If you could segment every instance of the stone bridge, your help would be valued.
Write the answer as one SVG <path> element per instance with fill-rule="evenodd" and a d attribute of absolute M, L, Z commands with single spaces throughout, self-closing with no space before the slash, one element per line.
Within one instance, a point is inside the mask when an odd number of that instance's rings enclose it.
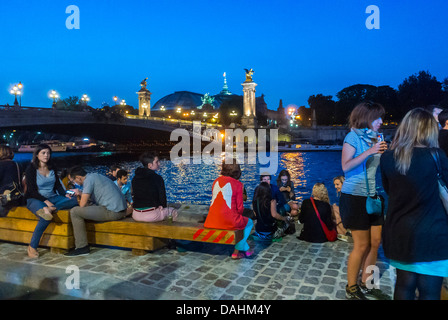
<path fill-rule="evenodd" d="M 49 109 L 29 108 L 23 108 L 20 110 L 4 110 L 0 109 L 0 129 L 10 129 L 36 131 L 82 137 L 86 136 L 97 140 L 118 143 L 131 143 L 162 141 L 169 141 L 170 135 L 173 130 L 177 128 L 184 128 L 191 132 L 193 127 L 192 121 L 152 117 L 128 116 L 112 116 L 111 114 L 95 113 L 88 111 L 76 112 L 78 111 L 66 111 Z"/>

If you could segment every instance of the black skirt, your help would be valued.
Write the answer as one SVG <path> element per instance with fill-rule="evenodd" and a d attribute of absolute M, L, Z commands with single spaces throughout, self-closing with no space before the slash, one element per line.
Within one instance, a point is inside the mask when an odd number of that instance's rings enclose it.
<path fill-rule="evenodd" d="M 355 230 L 369 230 L 371 226 L 379 226 L 383 225 L 384 221 L 384 215 L 371 215 L 366 212 L 366 201 L 367 197 L 347 194 L 341 193 L 340 202 L 340 213 L 343 225 L 346 229 Z M 383 210 L 384 213 L 384 207 Z"/>

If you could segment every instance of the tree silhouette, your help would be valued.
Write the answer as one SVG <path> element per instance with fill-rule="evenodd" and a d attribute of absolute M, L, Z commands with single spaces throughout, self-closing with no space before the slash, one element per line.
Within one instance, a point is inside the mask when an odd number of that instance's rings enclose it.
<path fill-rule="evenodd" d="M 336 103 L 332 99 L 332 95 L 326 96 L 320 94 L 310 96 L 308 100 L 308 104 L 310 108 L 315 110 L 316 118 L 318 125 L 331 125 L 335 123 L 335 109 Z"/>
<path fill-rule="evenodd" d="M 407 111 L 417 107 L 423 107 L 431 105 L 436 105 L 440 103 L 444 97 L 442 89 L 442 84 L 433 76 L 427 71 L 420 71 L 416 74 L 412 75 L 404 80 L 403 83 L 398 86 L 398 97 L 401 107 L 401 113 L 402 117 Z"/>

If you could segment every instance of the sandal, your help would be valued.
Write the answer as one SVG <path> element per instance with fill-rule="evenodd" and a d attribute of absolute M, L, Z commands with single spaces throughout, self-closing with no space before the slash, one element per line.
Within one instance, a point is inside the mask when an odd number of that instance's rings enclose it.
<path fill-rule="evenodd" d="M 248 258 L 249 258 L 255 254 L 253 253 L 255 253 L 253 249 L 249 249 L 248 251 L 244 252 L 245 257 Z"/>
<path fill-rule="evenodd" d="M 53 219 L 53 215 L 51 213 L 49 208 L 47 207 L 43 207 L 45 208 L 39 209 L 36 213 L 36 215 L 47 221 L 51 221 Z"/>
<path fill-rule="evenodd" d="M 28 256 L 31 258 L 38 258 L 39 256 L 39 255 L 38 251 L 30 246 L 28 246 L 27 251 Z"/>
<path fill-rule="evenodd" d="M 232 253 L 231 258 L 234 260 L 238 260 L 245 257 L 245 254 L 243 252 L 240 252 L 236 253 Z"/>

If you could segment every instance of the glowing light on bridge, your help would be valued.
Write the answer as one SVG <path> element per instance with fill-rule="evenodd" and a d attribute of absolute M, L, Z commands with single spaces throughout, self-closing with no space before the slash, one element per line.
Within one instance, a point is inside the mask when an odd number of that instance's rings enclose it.
<path fill-rule="evenodd" d="M 15 106 L 19 105 L 19 103 L 17 99 L 18 94 L 20 96 L 22 93 L 20 89 L 21 87 L 22 87 L 21 83 L 18 83 L 20 84 L 18 85 L 14 85 L 12 89 L 10 91 L 11 94 L 15 96 L 14 106 L 15 104 Z M 19 87 L 19 86 L 20 85 L 20 88 Z"/>
<path fill-rule="evenodd" d="M 55 108 L 56 104 L 56 99 L 60 98 L 59 97 L 58 93 L 54 90 L 51 90 L 50 94 L 49 92 L 49 97 L 53 99 L 53 103 L 52 107 Z"/>
<path fill-rule="evenodd" d="M 82 98 L 80 99 L 83 103 L 87 105 L 88 101 L 90 101 L 90 99 L 87 94 L 83 94 Z"/>

